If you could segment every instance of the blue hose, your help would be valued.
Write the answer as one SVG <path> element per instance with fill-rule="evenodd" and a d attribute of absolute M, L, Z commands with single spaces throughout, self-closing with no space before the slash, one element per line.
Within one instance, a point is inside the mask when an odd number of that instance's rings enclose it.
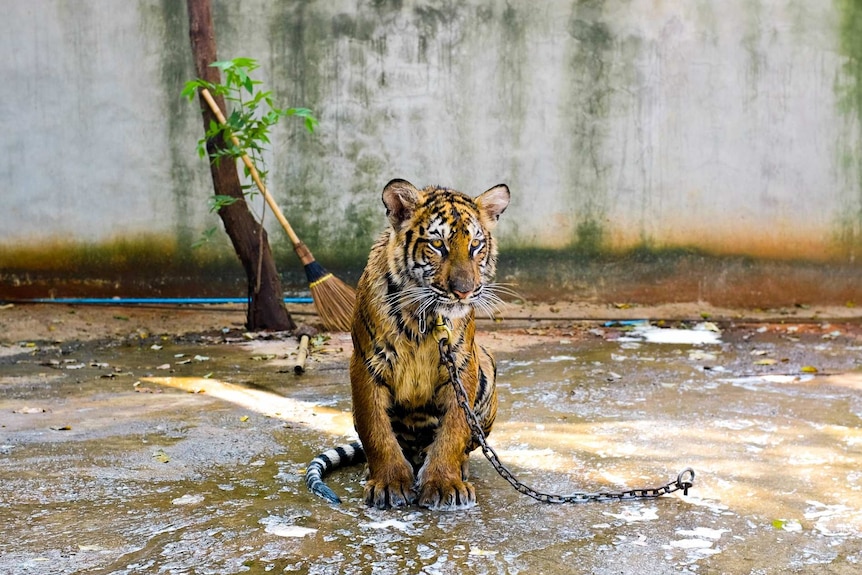
<path fill-rule="evenodd" d="M 114 298 L 38 298 L 27 300 L 31 303 L 49 303 L 83 305 L 136 305 L 140 304 L 161 305 L 182 305 L 243 304 L 248 302 L 247 298 L 125 298 L 118 297 Z M 313 303 L 313 298 L 307 297 L 285 297 L 283 303 L 302 304 Z"/>

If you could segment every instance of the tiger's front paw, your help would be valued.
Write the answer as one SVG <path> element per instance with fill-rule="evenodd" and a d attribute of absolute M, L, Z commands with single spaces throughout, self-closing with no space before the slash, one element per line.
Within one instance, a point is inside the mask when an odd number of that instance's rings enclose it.
<path fill-rule="evenodd" d="M 458 479 L 453 480 L 430 480 L 421 486 L 419 498 L 419 505 L 433 510 L 461 510 L 473 507 L 476 503 L 475 490 L 471 483 Z"/>
<path fill-rule="evenodd" d="M 408 470 L 398 470 L 381 476 L 369 478 L 365 486 L 365 501 L 367 505 L 381 509 L 403 507 L 413 504 L 417 497 L 414 488 L 414 478 L 412 472 Z"/>

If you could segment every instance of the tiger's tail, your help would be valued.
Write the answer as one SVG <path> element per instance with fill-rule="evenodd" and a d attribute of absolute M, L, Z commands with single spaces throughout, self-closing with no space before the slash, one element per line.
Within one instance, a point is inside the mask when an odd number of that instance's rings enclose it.
<path fill-rule="evenodd" d="M 361 443 L 357 441 L 330 449 L 318 455 L 307 465 L 305 475 L 306 485 L 310 491 L 334 504 L 341 504 L 341 499 L 323 481 L 323 476 L 335 469 L 366 461 L 366 456 Z"/>

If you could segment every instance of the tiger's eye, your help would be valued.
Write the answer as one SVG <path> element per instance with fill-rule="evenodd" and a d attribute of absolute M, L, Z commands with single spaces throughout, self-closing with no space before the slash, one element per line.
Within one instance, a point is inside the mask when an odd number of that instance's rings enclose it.
<path fill-rule="evenodd" d="M 438 249 L 442 248 L 444 245 L 444 243 L 442 239 L 436 238 L 438 239 L 435 239 L 431 240 L 430 244 L 433 248 Z"/>
<path fill-rule="evenodd" d="M 473 239 L 470 245 L 471 245 L 471 248 L 477 248 L 481 245 L 481 241 L 478 239 Z"/>

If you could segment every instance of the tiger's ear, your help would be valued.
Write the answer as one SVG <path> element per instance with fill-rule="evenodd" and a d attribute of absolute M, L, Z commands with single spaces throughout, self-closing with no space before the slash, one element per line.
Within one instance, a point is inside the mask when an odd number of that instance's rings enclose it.
<path fill-rule="evenodd" d="M 505 184 L 500 184 L 488 190 L 476 198 L 475 201 L 484 217 L 486 221 L 485 224 L 490 228 L 494 227 L 500 216 L 506 209 L 509 204 L 510 198 L 510 192 L 508 188 Z"/>
<path fill-rule="evenodd" d="M 385 187 L 382 194 L 382 200 L 386 208 L 386 214 L 389 219 L 392 226 L 396 230 L 400 228 L 401 224 L 410 218 L 419 200 L 419 191 L 408 181 L 401 179 L 392 179 Z"/>

